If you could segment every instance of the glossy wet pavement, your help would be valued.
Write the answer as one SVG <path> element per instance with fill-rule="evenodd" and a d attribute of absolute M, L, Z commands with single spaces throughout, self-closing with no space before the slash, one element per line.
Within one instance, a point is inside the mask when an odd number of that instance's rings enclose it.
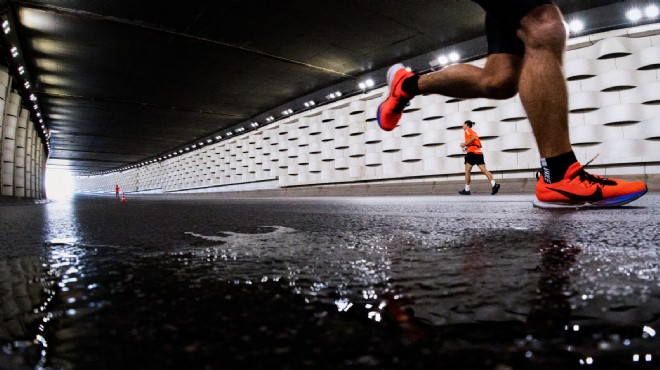
<path fill-rule="evenodd" d="M 111 197 L 79 197 L 70 202 L 54 202 L 43 205 L 1 205 L 0 296 L 2 300 L 0 368 L 105 369 L 637 369 L 660 369 L 660 342 L 655 331 L 660 329 L 660 196 L 656 192 L 618 209 L 555 211 L 534 209 L 529 195 L 290 198 L 235 199 L 161 198 L 129 198 L 124 204 Z"/>

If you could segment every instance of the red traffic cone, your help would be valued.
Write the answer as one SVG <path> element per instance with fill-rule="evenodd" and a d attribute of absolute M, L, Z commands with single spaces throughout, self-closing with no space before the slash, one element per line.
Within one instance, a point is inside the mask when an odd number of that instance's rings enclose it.
<path fill-rule="evenodd" d="M 121 203 L 122 202 L 126 202 L 126 200 L 124 192 L 122 191 Z"/>

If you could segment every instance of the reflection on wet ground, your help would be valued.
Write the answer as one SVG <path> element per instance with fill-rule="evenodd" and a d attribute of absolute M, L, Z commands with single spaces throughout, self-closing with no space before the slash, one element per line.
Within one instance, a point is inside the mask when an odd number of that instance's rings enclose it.
<path fill-rule="evenodd" d="M 517 196 L 459 198 L 446 196 L 430 197 L 311 198 L 219 200 L 181 199 L 133 199 L 121 204 L 113 198 L 81 197 L 67 203 L 0 208 L 4 240 L 0 249 L 0 294 L 2 305 L 0 329 L 0 368 L 95 369 L 232 369 L 245 368 L 282 369 L 575 369 L 659 369 L 660 347 L 656 332 L 660 325 L 660 242 L 659 231 L 660 195 L 650 194 L 627 208 L 552 212 L 532 208 L 529 197 Z"/>

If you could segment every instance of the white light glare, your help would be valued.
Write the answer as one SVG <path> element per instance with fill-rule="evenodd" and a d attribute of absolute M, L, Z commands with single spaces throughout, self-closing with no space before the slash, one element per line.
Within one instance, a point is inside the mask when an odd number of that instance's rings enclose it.
<path fill-rule="evenodd" d="M 22 75 L 23 75 L 25 71 L 23 66 L 19 66 L 18 69 L 19 74 Z"/>
<path fill-rule="evenodd" d="M 638 8 L 634 8 L 626 12 L 626 16 L 629 20 L 634 22 L 639 21 L 642 17 L 642 13 Z"/>
<path fill-rule="evenodd" d="M 8 34 L 10 31 L 11 30 L 10 27 L 8 20 L 4 20 L 2 24 L 3 29 L 5 34 Z"/>
<path fill-rule="evenodd" d="M 438 63 L 441 65 L 447 65 L 449 62 L 449 58 L 447 56 L 443 55 L 437 58 Z"/>
<path fill-rule="evenodd" d="M 644 326 L 643 329 L 643 333 L 646 335 L 653 337 L 655 337 L 656 333 L 656 331 L 652 328 L 648 326 Z"/>
<path fill-rule="evenodd" d="M 449 54 L 449 60 L 452 62 L 458 62 L 460 59 L 460 55 L 458 53 L 454 52 L 453 52 Z"/>
<path fill-rule="evenodd" d="M 650 19 L 657 18 L 660 14 L 660 9 L 655 5 L 648 5 L 650 6 L 646 7 L 644 13 L 647 18 L 652 18 Z"/>
<path fill-rule="evenodd" d="M 585 359 L 580 359 L 579 361 L 580 365 L 592 365 L 593 363 L 594 362 L 592 357 L 588 357 Z"/>
<path fill-rule="evenodd" d="M 11 47 L 10 51 L 13 57 L 17 57 L 18 55 L 18 49 L 14 46 L 12 47 Z"/>
<path fill-rule="evenodd" d="M 572 33 L 579 33 L 584 30 L 584 23 L 580 20 L 576 20 L 573 20 L 568 24 L 569 30 Z"/>
<path fill-rule="evenodd" d="M 374 81 L 371 79 L 369 79 L 359 83 L 359 88 L 363 90 L 367 90 L 366 89 L 374 86 Z"/>

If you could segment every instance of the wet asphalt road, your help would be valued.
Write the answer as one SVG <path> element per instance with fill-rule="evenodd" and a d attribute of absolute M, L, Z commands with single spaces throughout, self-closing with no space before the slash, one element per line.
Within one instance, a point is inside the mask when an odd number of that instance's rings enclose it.
<path fill-rule="evenodd" d="M 246 367 L 268 369 L 592 369 L 660 369 L 660 343 L 654 330 L 660 329 L 660 194 L 649 194 L 628 205 L 617 209 L 548 211 L 533 208 L 531 195 L 502 195 L 492 196 L 429 196 L 221 199 L 130 197 L 124 204 L 112 197 L 87 196 L 43 205 L 0 205 L 0 284 L 2 315 L 0 368 L 107 369 L 234 369 Z"/>

